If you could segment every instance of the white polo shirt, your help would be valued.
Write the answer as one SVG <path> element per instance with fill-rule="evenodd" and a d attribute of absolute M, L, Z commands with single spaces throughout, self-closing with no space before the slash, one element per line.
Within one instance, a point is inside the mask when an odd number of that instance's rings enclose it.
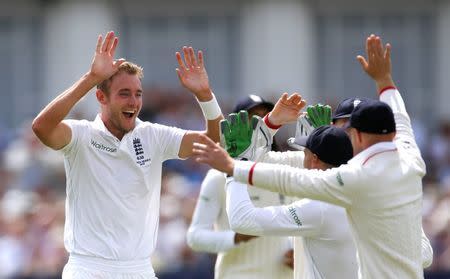
<path fill-rule="evenodd" d="M 373 145 L 357 155 L 345 165 L 325 171 L 315 170 L 304 170 L 290 167 L 259 164 L 254 165 L 250 162 L 235 162 L 234 177 L 237 181 L 246 182 L 250 180 L 250 184 L 266 189 L 292 195 L 325 201 L 346 208 L 348 218 L 358 251 L 359 269 L 360 278 L 423 278 L 422 257 L 421 217 L 422 201 L 422 178 L 425 174 L 425 165 L 415 141 L 409 117 L 406 111 L 403 100 L 397 90 L 388 90 L 382 94 L 380 99 L 390 105 L 394 112 L 397 134 L 394 142 L 384 142 Z"/>
<path fill-rule="evenodd" d="M 72 131 L 72 137 L 70 143 L 62 149 L 65 159 L 65 166 L 67 182 L 66 217 L 64 241 L 67 252 L 82 255 L 114 260 L 129 261 L 149 258 L 153 251 L 156 243 L 159 218 L 162 161 L 177 158 L 182 138 L 186 131 L 181 129 L 136 120 L 136 127 L 124 136 L 120 141 L 108 131 L 98 115 L 94 121 L 80 120 L 66 120 Z"/>

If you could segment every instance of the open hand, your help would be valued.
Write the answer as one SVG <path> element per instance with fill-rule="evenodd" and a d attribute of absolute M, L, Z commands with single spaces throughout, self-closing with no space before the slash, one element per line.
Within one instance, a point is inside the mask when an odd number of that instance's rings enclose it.
<path fill-rule="evenodd" d="M 116 73 L 119 67 L 126 59 L 121 59 L 115 60 L 114 57 L 115 53 L 118 43 L 118 37 L 115 37 L 113 31 L 111 31 L 106 34 L 104 41 L 102 35 L 99 35 L 98 38 L 95 53 L 90 70 L 90 74 L 100 83 L 110 77 L 115 73 Z"/>
<path fill-rule="evenodd" d="M 283 93 L 277 102 L 272 110 L 269 114 L 269 121 L 275 125 L 282 125 L 293 122 L 297 121 L 297 119 L 301 114 L 301 110 L 306 106 L 306 100 L 302 99 L 301 95 L 295 92 L 290 96 L 288 96 L 288 93 Z"/>
<path fill-rule="evenodd" d="M 193 153 L 195 157 L 195 161 L 201 163 L 207 164 L 212 167 L 231 176 L 233 174 L 234 166 L 234 161 L 228 154 L 226 150 L 221 147 L 218 143 L 215 143 L 205 135 L 200 135 L 198 142 L 193 143 Z"/>
<path fill-rule="evenodd" d="M 210 88 L 208 76 L 204 64 L 203 55 L 202 51 L 198 51 L 197 58 L 192 47 L 188 47 L 184 46 L 182 49 L 184 56 L 184 61 L 180 53 L 181 52 L 176 52 L 176 58 L 178 62 L 178 68 L 175 68 L 180 81 L 183 86 L 190 91 L 201 101 L 209 101 L 212 97 L 212 93 Z"/>
<path fill-rule="evenodd" d="M 366 51 L 367 59 L 360 55 L 356 56 L 361 65 L 364 71 L 376 82 L 379 87 L 393 86 L 391 71 L 391 45 L 387 43 L 384 47 L 382 44 L 381 38 L 372 34 L 367 38 L 366 43 Z"/>

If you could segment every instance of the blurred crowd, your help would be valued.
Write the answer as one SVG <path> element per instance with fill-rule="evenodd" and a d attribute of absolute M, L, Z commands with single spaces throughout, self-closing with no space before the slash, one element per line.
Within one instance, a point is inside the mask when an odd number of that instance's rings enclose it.
<path fill-rule="evenodd" d="M 60 278 L 62 269 L 67 260 L 63 242 L 65 187 L 65 175 L 62 155 L 43 146 L 32 133 L 30 120 L 17 129 L 6 129 L 0 122 L 0 278 Z M 191 160 L 175 160 L 165 162 L 162 183 L 159 233 L 157 243 L 157 247 L 152 259 L 157 276 L 161 279 L 188 278 L 213 278 L 214 255 L 193 252 L 186 244 L 185 235 L 189 225 L 202 179 L 207 169 Z M 443 121 L 435 128 L 426 128 L 420 120 L 412 119 L 417 140 L 427 164 L 427 175 L 424 180 L 423 222 L 425 231 L 432 243 L 434 251 L 433 265 L 427 269 L 427 273 L 440 273 L 450 275 L 450 120 Z M 205 127 L 201 112 L 190 94 L 184 91 L 155 88 L 149 88 L 144 99 L 144 106 L 140 115 L 141 119 L 186 129 L 201 130 Z M 230 112 L 232 101 L 218 99 L 224 113 Z"/>

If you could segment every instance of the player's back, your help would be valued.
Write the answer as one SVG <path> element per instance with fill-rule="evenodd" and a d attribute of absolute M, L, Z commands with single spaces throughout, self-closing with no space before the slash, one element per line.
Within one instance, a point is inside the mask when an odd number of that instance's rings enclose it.
<path fill-rule="evenodd" d="M 363 176 L 361 184 L 354 187 L 354 201 L 349 213 L 349 218 L 358 248 L 361 266 L 361 273 L 364 278 L 422 278 L 421 235 L 422 179 L 423 173 L 412 160 L 408 154 L 398 149 L 395 144 L 385 142 L 371 147 L 359 156 L 356 163 L 360 165 L 360 172 Z"/>

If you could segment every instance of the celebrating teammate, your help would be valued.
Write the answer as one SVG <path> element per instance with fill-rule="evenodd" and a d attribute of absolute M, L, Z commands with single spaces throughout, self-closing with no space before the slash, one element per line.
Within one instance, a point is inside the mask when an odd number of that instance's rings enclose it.
<path fill-rule="evenodd" d="M 149 258 L 156 244 L 156 232 L 158 228 L 162 162 L 168 159 L 190 157 L 193 143 L 202 134 L 215 141 L 219 141 L 219 122 L 222 118 L 222 113 L 210 88 L 201 52 L 196 56 L 193 49 L 184 47 L 184 62 L 180 53 L 176 53 L 178 64 L 177 74 L 183 86 L 190 90 L 198 100 L 207 122 L 206 132 L 185 131 L 180 129 L 142 121 L 137 118 L 142 106 L 142 68 L 123 59 L 115 60 L 114 56 L 118 43 L 118 39 L 113 32 L 108 32 L 104 40 L 99 36 L 91 68 L 83 77 L 44 108 L 34 120 L 33 130 L 42 142 L 53 149 L 60 150 L 64 154 L 67 180 L 66 218 L 64 238 L 65 246 L 70 255 L 68 263 L 64 269 L 63 278 L 156 278 Z M 77 102 L 95 86 L 97 86 L 96 96 L 100 106 L 100 112 L 94 121 L 63 120 Z"/>
<path fill-rule="evenodd" d="M 194 153 L 198 156 L 196 161 L 208 163 L 213 167 L 233 176 L 235 180 L 262 188 L 300 197 L 305 197 L 335 204 L 345 208 L 358 252 L 359 264 L 359 277 L 364 278 L 423 278 L 421 228 L 422 185 L 421 180 L 425 173 L 425 165 L 415 141 L 410 121 L 402 97 L 395 87 L 391 75 L 390 45 L 382 46 L 380 38 L 372 35 L 367 39 L 366 46 L 367 60 L 361 56 L 357 57 L 364 69 L 375 81 L 380 94 L 380 101 L 370 100 L 362 101 L 351 114 L 349 131 L 355 157 L 345 165 L 324 171 L 308 170 L 251 162 L 235 162 L 222 148 L 202 136 L 202 144 L 195 144 Z"/>
<path fill-rule="evenodd" d="M 291 241 L 286 237 L 263 237 L 255 238 L 255 236 L 237 233 L 231 230 L 225 208 L 225 186 L 226 178 L 224 174 L 212 168 L 203 181 L 191 224 L 188 231 L 187 240 L 189 246 L 195 250 L 213 253 L 218 253 L 215 268 L 215 279 L 234 278 L 293 278 L 292 270 L 282 263 L 284 254 L 292 248 Z M 234 113 L 238 113 L 243 110 L 248 112 L 249 117 L 255 115 L 263 117 L 273 109 L 274 105 L 255 95 L 250 95 L 238 103 L 234 109 Z M 280 194 L 254 188 L 249 190 L 252 198 L 257 206 L 279 205 L 285 203 L 285 197 Z M 298 115 L 294 113 L 293 120 Z M 278 105 L 278 111 L 282 108 Z"/>
<path fill-rule="evenodd" d="M 344 208 L 323 202 L 304 199 L 285 206 L 255 207 L 250 198 L 245 184 L 239 183 L 231 179 L 228 183 L 227 190 L 227 211 L 231 228 L 240 233 L 269 236 L 296 236 L 294 242 L 294 278 L 357 278 L 358 265 L 356 259 L 356 248 L 353 242 Z M 323 126 L 314 130 L 305 142 L 303 137 L 296 137 L 295 142 L 299 145 L 306 147 L 304 152 L 298 152 L 299 158 L 303 157 L 303 162 L 298 162 L 295 166 L 308 169 L 319 169 L 323 170 L 344 164 L 352 158 L 353 154 L 351 142 L 344 130 L 331 126 Z M 249 187 L 249 191 L 253 191 L 253 187 Z"/>

